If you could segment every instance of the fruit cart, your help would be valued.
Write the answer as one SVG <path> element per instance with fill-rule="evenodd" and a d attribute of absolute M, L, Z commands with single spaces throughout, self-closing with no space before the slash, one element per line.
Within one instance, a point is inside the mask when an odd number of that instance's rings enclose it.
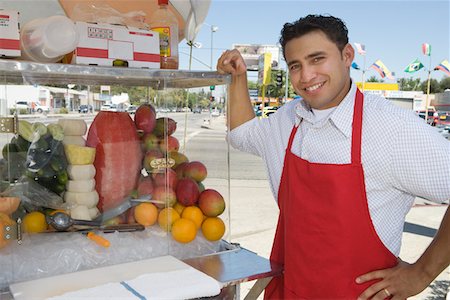
<path fill-rule="evenodd" d="M 0 204 L 0 299 L 26 299 L 31 295 L 36 299 L 44 299 L 76 290 L 127 278 L 115 277 L 111 274 L 125 274 L 131 269 L 134 276 L 142 275 L 137 270 L 156 272 L 153 266 L 170 265 L 173 257 L 182 261 L 182 267 L 189 266 L 210 276 L 220 284 L 220 294 L 213 297 L 219 299 L 239 299 L 239 283 L 256 279 L 248 298 L 256 298 L 273 276 L 280 275 L 281 267 L 230 241 L 230 185 L 228 144 L 221 138 L 221 150 L 194 137 L 200 136 L 205 120 L 188 112 L 188 108 L 201 102 L 210 86 L 223 87 L 223 98 L 214 105 L 225 110 L 226 90 L 231 78 L 213 72 L 183 71 L 36 63 L 10 60 L 0 60 L 0 141 L 2 145 Z M 51 110 L 48 115 L 29 114 L 10 105 L 16 101 L 14 89 L 22 88 L 24 98 L 31 89 Z M 126 106 L 119 104 L 114 111 L 99 111 L 103 104 L 112 102 L 111 90 L 126 92 L 138 100 L 138 109 L 128 111 Z M 92 113 L 77 113 L 81 104 L 94 108 Z M 221 125 L 225 131 L 227 121 L 223 119 Z M 181 112 L 173 105 L 182 106 Z"/>

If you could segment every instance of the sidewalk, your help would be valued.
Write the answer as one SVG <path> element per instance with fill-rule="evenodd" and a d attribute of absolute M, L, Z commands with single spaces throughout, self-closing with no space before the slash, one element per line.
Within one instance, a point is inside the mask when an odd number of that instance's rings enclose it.
<path fill-rule="evenodd" d="M 232 180 L 231 185 L 231 220 L 231 241 L 238 243 L 243 247 L 256 253 L 261 256 L 269 258 L 278 216 L 278 210 L 268 184 L 267 180 Z M 416 204 L 407 215 L 400 256 L 404 261 L 413 262 L 418 258 L 431 241 L 446 210 L 447 205 L 435 205 L 422 199 L 416 199 Z M 446 268 L 429 287 L 417 296 L 409 298 L 414 300 L 423 299 L 444 300 L 449 291 L 450 279 L 450 268 Z M 241 284 L 241 300 L 247 294 L 254 282 Z M 261 295 L 258 299 L 262 299 Z"/>

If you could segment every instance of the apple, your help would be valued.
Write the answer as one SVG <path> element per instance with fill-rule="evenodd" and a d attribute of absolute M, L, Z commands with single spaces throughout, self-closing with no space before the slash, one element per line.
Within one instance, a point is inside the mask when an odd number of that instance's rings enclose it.
<path fill-rule="evenodd" d="M 160 150 L 165 153 L 167 152 L 171 152 L 178 151 L 180 145 L 178 139 L 172 136 L 168 136 L 160 140 L 159 146 Z"/>
<path fill-rule="evenodd" d="M 158 149 L 160 141 L 158 137 L 151 133 L 145 133 L 143 137 L 142 138 L 143 147 L 145 151 L 156 149 Z"/>
<path fill-rule="evenodd" d="M 154 150 L 149 150 L 145 153 L 143 162 L 143 166 L 147 171 L 148 172 L 152 172 L 155 168 L 155 164 L 152 168 L 152 162 L 155 162 L 156 159 L 160 159 L 164 157 L 164 156 L 161 151 L 157 149 L 152 149 Z"/>
<path fill-rule="evenodd" d="M 225 209 L 225 203 L 224 199 L 220 193 L 213 189 L 205 189 L 200 195 L 198 201 L 198 205 L 201 210 L 205 216 L 210 217 L 216 217 L 223 213 Z"/>
<path fill-rule="evenodd" d="M 145 133 L 151 133 L 154 129 L 156 125 L 156 112 L 153 106 L 149 104 L 141 104 L 137 109 L 135 113 L 134 121 L 137 129 L 142 131 Z"/>
<path fill-rule="evenodd" d="M 179 202 L 185 206 L 188 206 L 195 205 L 197 202 L 200 192 L 196 181 L 190 178 L 184 178 L 180 180 L 179 179 L 176 190 L 176 195 Z"/>
<path fill-rule="evenodd" d="M 172 151 L 171 153 L 170 151 L 168 157 L 174 159 L 175 163 L 172 167 L 174 169 L 178 168 L 176 167 L 178 166 L 184 162 L 188 162 L 189 161 L 187 157 L 183 154 L 177 151 Z"/>
<path fill-rule="evenodd" d="M 155 186 L 167 186 L 175 190 L 178 181 L 177 174 L 174 170 L 165 168 L 165 172 L 159 173 L 154 173 L 153 175 L 153 179 Z"/>
<path fill-rule="evenodd" d="M 153 180 L 149 177 L 144 177 L 138 184 L 137 193 L 139 198 L 140 197 L 144 195 L 152 195 L 154 188 Z"/>
<path fill-rule="evenodd" d="M 154 128 L 153 132 L 156 136 L 161 138 L 165 136 L 169 136 L 173 134 L 176 130 L 177 126 L 177 124 L 173 119 L 165 117 L 161 117 L 161 118 L 156 119 L 156 124 Z"/>
<path fill-rule="evenodd" d="M 202 163 L 198 161 L 194 161 L 187 163 L 188 164 L 184 167 L 183 172 L 184 176 L 187 177 L 194 179 L 196 182 L 200 182 L 204 180 L 207 176 L 207 171 L 206 166 Z"/>
<path fill-rule="evenodd" d="M 174 190 L 170 188 L 167 188 L 163 186 L 157 186 L 153 191 L 152 200 L 157 200 L 165 202 L 163 203 L 155 203 L 155 204 L 158 208 L 171 207 L 177 202 L 177 196 Z"/>
<path fill-rule="evenodd" d="M 185 177 L 184 174 L 184 167 L 189 163 L 187 162 L 183 162 L 181 163 L 174 168 L 175 171 L 177 175 L 178 180 L 179 179 L 181 179 Z"/>

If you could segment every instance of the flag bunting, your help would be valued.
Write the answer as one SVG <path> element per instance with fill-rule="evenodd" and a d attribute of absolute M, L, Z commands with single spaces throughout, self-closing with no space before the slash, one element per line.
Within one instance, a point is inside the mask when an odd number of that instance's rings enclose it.
<path fill-rule="evenodd" d="M 424 68 L 424 66 L 417 58 L 412 62 L 405 68 L 404 72 L 409 73 L 413 73 L 418 71 L 423 68 Z"/>
<path fill-rule="evenodd" d="M 393 75 L 389 70 L 384 64 L 381 60 L 378 60 L 372 64 L 371 67 L 372 68 L 376 70 L 380 75 L 382 78 L 386 77 L 389 79 L 393 80 L 395 79 Z"/>
<path fill-rule="evenodd" d="M 447 60 L 443 60 L 434 70 L 440 70 L 447 74 L 449 77 L 450 75 L 450 64 Z"/>
<path fill-rule="evenodd" d="M 424 55 L 429 56 L 431 55 L 431 45 L 427 43 L 423 43 L 422 46 L 422 51 Z"/>
<path fill-rule="evenodd" d="M 354 43 L 355 46 L 357 50 L 358 54 L 363 55 L 367 54 L 366 53 L 365 49 L 365 45 L 358 43 Z"/>

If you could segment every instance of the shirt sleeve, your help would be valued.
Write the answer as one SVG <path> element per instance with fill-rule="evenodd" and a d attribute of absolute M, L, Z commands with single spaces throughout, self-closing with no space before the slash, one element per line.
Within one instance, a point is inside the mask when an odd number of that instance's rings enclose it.
<path fill-rule="evenodd" d="M 235 128 L 228 133 L 227 138 L 231 145 L 233 147 L 239 150 L 253 154 L 262 157 L 263 155 L 264 142 L 270 137 L 269 119 L 258 119 L 256 117 Z"/>
<path fill-rule="evenodd" d="M 405 192 L 439 203 L 448 202 L 450 198 L 450 142 L 440 135 L 436 129 L 422 122 L 415 120 L 406 120 L 399 133 L 397 139 L 392 146 L 391 171 L 393 175 L 395 187 Z"/>

